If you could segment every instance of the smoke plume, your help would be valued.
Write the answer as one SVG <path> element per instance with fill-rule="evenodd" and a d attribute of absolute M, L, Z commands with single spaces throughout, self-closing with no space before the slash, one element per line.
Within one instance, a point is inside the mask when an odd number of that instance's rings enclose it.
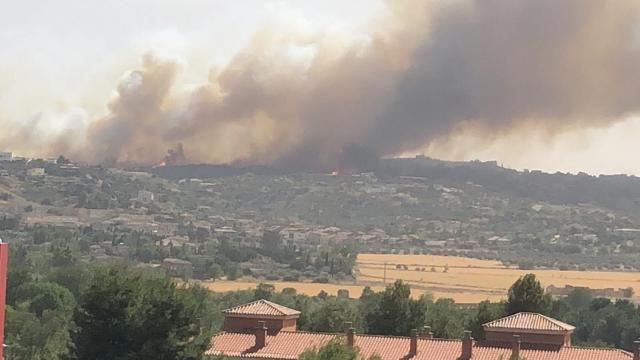
<path fill-rule="evenodd" d="M 576 128 L 603 127 L 640 110 L 640 82 L 636 79 L 640 69 L 640 3 L 634 0 L 601 1 L 567 0 L 484 0 L 436 1 L 388 1 L 386 15 L 372 23 L 368 38 L 348 41 L 329 34 L 296 34 L 278 27 L 262 29 L 225 67 L 212 69 L 208 80 L 187 90 L 175 83 L 180 66 L 173 61 L 146 54 L 139 69 L 127 73 L 117 87 L 117 94 L 109 103 L 109 115 L 91 122 L 81 145 L 65 149 L 78 158 L 93 162 L 115 161 L 154 164 L 179 143 L 191 162 L 221 162 L 244 161 L 260 164 L 274 163 L 316 169 L 365 162 L 368 167 L 379 156 L 390 156 L 419 149 L 464 127 L 485 137 L 527 123 L 553 134 Z M 60 149 L 59 139 L 54 139 L 51 152 Z"/>

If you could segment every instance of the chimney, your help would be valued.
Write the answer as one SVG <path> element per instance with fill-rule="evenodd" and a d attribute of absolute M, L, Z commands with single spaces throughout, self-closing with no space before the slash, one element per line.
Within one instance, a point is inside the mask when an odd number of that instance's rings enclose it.
<path fill-rule="evenodd" d="M 431 339 L 433 338 L 433 334 L 431 331 L 431 327 L 429 326 L 425 326 L 422 328 L 421 337 L 421 338 L 426 339 Z"/>
<path fill-rule="evenodd" d="M 258 321 L 258 327 L 256 328 L 255 337 L 255 348 L 258 349 L 264 348 L 266 344 L 267 331 L 268 329 L 265 321 Z"/>
<path fill-rule="evenodd" d="M 519 360 L 520 359 L 521 339 L 520 335 L 513 335 L 512 348 L 512 353 L 511 358 Z"/>
<path fill-rule="evenodd" d="M 633 360 L 640 360 L 640 337 L 638 340 L 634 341 L 633 354 Z"/>
<path fill-rule="evenodd" d="M 345 323 L 346 331 L 347 345 L 351 347 L 355 346 L 355 328 L 353 327 L 351 322 L 347 322 Z"/>
<path fill-rule="evenodd" d="M 409 357 L 414 356 L 417 354 L 418 342 L 418 331 L 417 329 L 413 329 L 411 330 L 410 341 L 410 348 Z"/>
<path fill-rule="evenodd" d="M 471 331 L 464 331 L 464 336 L 462 340 L 462 353 L 460 359 L 463 360 L 470 360 L 472 356 L 472 353 L 473 339 L 471 336 Z"/>

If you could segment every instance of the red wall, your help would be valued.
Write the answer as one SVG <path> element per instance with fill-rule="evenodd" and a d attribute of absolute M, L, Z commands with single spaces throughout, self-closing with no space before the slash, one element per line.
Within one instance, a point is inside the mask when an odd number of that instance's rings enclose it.
<path fill-rule="evenodd" d="M 7 243 L 0 243 L 0 359 L 4 359 L 4 335 L 5 313 L 6 290 L 6 286 L 8 267 L 8 255 L 9 249 Z"/>
<path fill-rule="evenodd" d="M 246 332 L 253 333 L 258 326 L 258 321 L 265 321 L 268 329 L 268 333 L 272 335 L 282 330 L 287 331 L 296 331 L 296 327 L 297 319 L 295 318 L 272 319 L 268 318 L 252 317 L 236 317 L 227 315 L 225 317 L 223 330 L 230 332 Z"/>
<path fill-rule="evenodd" d="M 565 346 L 571 346 L 571 338 L 569 333 L 562 334 L 562 333 L 554 335 L 552 334 L 541 334 L 521 332 L 513 331 L 515 332 L 510 332 L 490 331 L 485 331 L 486 341 L 492 342 L 509 343 L 513 341 L 513 335 L 520 335 L 522 344 L 545 344 Z"/>

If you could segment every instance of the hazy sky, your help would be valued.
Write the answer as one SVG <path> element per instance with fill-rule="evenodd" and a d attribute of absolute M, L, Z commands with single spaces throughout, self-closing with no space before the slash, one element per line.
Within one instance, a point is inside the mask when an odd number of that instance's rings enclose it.
<path fill-rule="evenodd" d="M 87 121 L 105 112 L 106 105 L 122 75 L 139 64 L 141 55 L 149 51 L 178 60 L 183 64 L 179 79 L 182 84 L 199 83 L 206 79 L 211 68 L 225 63 L 248 42 L 252 35 L 267 23 L 285 23 L 294 31 L 318 30 L 339 32 L 355 36 L 381 12 L 384 0 L 288 0 L 272 1 L 250 0 L 119 0 L 113 1 L 77 0 L 45 1 L 28 0 L 16 1 L 0 0 L 0 121 L 25 122 L 36 114 L 46 114 L 47 124 L 53 131 L 62 126 L 75 126 L 67 119 L 61 120 L 55 115 L 59 112 L 77 114 L 78 123 Z M 640 148 L 640 119 L 630 116 L 611 127 L 566 133 L 548 140 L 544 132 L 532 132 L 512 131 L 500 135 L 494 140 L 475 139 L 462 132 L 445 142 L 436 142 L 423 151 L 430 155 L 453 159 L 496 159 L 509 167 L 596 173 L 627 173 L 640 174 Z"/>
<path fill-rule="evenodd" d="M 246 44 L 247 40 L 264 24 L 274 22 L 284 22 L 296 27 L 355 29 L 365 23 L 380 10 L 381 0 L 342 1 L 338 0 L 308 1 L 284 0 L 275 1 L 253 0 L 116 0 L 112 1 L 90 0 L 64 0 L 58 1 L 36 0 L 12 1 L 0 0 L 3 9 L 0 13 L 0 106 L 5 114 L 20 118 L 35 113 L 38 106 L 46 108 L 61 102 L 93 110 L 104 106 L 119 77 L 126 71 L 138 65 L 141 54 L 151 50 L 162 56 L 175 57 L 187 62 L 183 73 L 184 81 L 202 81 L 211 66 L 225 61 Z"/>

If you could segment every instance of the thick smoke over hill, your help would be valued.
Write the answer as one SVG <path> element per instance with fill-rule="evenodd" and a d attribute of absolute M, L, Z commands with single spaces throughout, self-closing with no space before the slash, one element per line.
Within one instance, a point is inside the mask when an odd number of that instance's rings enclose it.
<path fill-rule="evenodd" d="M 140 68 L 127 74 L 117 87 L 117 95 L 109 104 L 109 115 L 93 122 L 87 129 L 86 138 L 75 150 L 75 156 L 95 163 L 110 160 L 157 164 L 168 149 L 183 143 L 185 156 L 192 162 L 227 162 L 240 160 L 260 164 L 276 163 L 309 168 L 327 168 L 347 163 L 351 166 L 360 159 L 370 164 L 375 156 L 387 156 L 415 150 L 463 128 L 483 136 L 526 123 L 556 133 L 576 128 L 606 126 L 640 109 L 640 83 L 636 78 L 640 68 L 640 3 L 636 1 L 532 0 L 510 1 L 483 0 L 433 1 L 389 1 L 386 17 L 372 24 L 369 38 L 352 42 L 326 34 L 294 34 L 283 28 L 264 28 L 225 67 L 212 69 L 206 83 L 185 90 L 175 83 L 180 67 L 172 61 L 146 55 Z M 58 137 L 52 140 L 48 152 L 70 151 Z"/>

